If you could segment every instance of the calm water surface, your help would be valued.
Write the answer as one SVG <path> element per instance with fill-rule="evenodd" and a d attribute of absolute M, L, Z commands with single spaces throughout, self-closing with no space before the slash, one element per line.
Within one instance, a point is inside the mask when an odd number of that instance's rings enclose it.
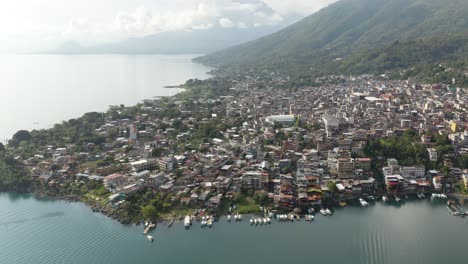
<path fill-rule="evenodd" d="M 253 227 L 247 222 L 229 224 L 223 218 L 210 229 L 201 229 L 197 223 L 189 230 L 184 230 L 182 223 L 177 223 L 170 229 L 161 224 L 152 234 L 155 238 L 155 243 L 149 243 L 143 235 L 141 226 L 124 226 L 106 217 L 91 211 L 84 204 L 59 201 L 36 200 L 30 196 L 0 193 L 0 263 L 30 264 L 77 263 L 81 264 L 100 263 L 118 264 L 122 263 L 254 263 L 258 264 L 285 263 L 311 263 L 315 262 L 328 263 L 465 263 L 468 258 L 468 219 L 451 216 L 443 204 L 428 200 L 407 202 L 399 207 L 384 205 L 379 202 L 369 208 L 351 207 L 337 210 L 331 217 L 317 215 L 315 222 L 280 223 L 275 221 L 270 225 Z"/>
<path fill-rule="evenodd" d="M 109 105 L 133 105 L 144 99 L 150 99 L 156 96 L 164 96 L 176 94 L 177 89 L 165 89 L 164 86 L 180 84 L 191 78 L 203 79 L 208 77 L 209 68 L 191 61 L 194 56 L 188 55 L 171 56 L 167 55 L 138 55 L 134 56 L 120 55 L 1 55 L 0 62 L 0 142 L 10 137 L 19 129 L 47 128 L 51 125 L 72 118 L 76 118 L 87 112 L 96 111 L 106 111 Z"/>

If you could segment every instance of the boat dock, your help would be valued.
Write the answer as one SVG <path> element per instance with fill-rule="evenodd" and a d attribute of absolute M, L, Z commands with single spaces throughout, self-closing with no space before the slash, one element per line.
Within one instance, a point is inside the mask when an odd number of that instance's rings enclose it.
<path fill-rule="evenodd" d="M 170 228 L 173 224 L 176 218 L 172 218 L 172 219 L 169 224 L 168 227 Z"/>
<path fill-rule="evenodd" d="M 467 213 L 464 209 L 464 208 L 457 204 L 452 201 L 449 201 L 447 204 L 447 208 L 452 215 L 458 216 L 462 216 L 467 215 Z"/>
<path fill-rule="evenodd" d="M 156 226 L 157 225 L 153 223 L 149 223 L 151 224 L 148 224 L 144 230 L 143 234 L 146 235 L 147 235 L 147 234 L 150 230 Z"/>

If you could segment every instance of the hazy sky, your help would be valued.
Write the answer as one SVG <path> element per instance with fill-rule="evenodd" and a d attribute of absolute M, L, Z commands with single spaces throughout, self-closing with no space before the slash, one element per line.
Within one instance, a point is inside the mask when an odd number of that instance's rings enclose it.
<path fill-rule="evenodd" d="M 287 18 L 308 15 L 337 0 L 168 0 L 18 0 L 5 0 L 0 6 L 0 52 L 37 50 L 54 47 L 67 40 L 74 40 L 86 45 L 113 41 L 130 37 L 135 37 L 148 35 L 166 31 L 201 30 L 209 30 L 216 27 L 229 27 L 248 28 L 286 23 Z"/>

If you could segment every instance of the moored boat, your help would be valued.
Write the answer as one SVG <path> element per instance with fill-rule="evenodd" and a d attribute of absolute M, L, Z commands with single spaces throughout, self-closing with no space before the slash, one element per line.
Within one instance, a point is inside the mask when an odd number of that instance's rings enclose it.
<path fill-rule="evenodd" d="M 191 219 L 189 215 L 186 215 L 184 219 L 184 225 L 186 228 L 190 227 L 191 223 Z"/>
<path fill-rule="evenodd" d="M 368 204 L 363 198 L 359 198 L 359 201 L 362 207 L 363 206 L 364 207 L 369 206 L 369 202 Z"/>
<path fill-rule="evenodd" d="M 213 217 L 209 217 L 207 221 L 207 226 L 211 228 L 213 223 Z"/>

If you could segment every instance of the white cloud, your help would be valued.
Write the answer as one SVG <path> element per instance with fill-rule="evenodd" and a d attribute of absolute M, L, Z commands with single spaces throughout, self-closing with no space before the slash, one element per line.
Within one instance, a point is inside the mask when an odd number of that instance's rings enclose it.
<path fill-rule="evenodd" d="M 299 15 L 304 16 L 309 15 L 328 5 L 339 0 L 262 0 L 267 4 L 279 13 L 283 15 Z"/>
<path fill-rule="evenodd" d="M 76 40 L 83 44 L 91 44 L 114 41 L 132 37 L 144 36 L 169 31 L 209 30 L 218 27 L 229 27 L 246 28 L 285 24 L 289 15 L 307 15 L 336 0 L 173 0 L 169 1 L 141 0 L 79 0 L 15 0 L 6 2 L 0 10 L 0 50 L 9 42 L 8 48 L 13 47 L 16 40 L 22 46 L 30 45 L 32 50 L 37 49 L 37 44 L 41 43 L 41 49 L 49 43 L 50 49 L 66 40 Z"/>
<path fill-rule="evenodd" d="M 244 29 L 248 27 L 246 23 L 241 21 L 240 23 L 239 21 L 237 27 L 241 29 Z"/>
<path fill-rule="evenodd" d="M 119 12 L 111 25 L 93 25 L 94 29 L 84 28 L 82 31 L 83 35 L 88 35 L 92 32 L 99 32 L 104 35 L 107 35 L 110 40 L 121 39 L 132 37 L 138 37 L 170 31 L 208 30 L 215 27 L 228 28 L 236 27 L 241 28 L 248 28 L 249 25 L 257 27 L 262 26 L 271 26 L 279 24 L 283 22 L 283 17 L 260 0 L 197 0 L 193 6 L 184 10 L 167 10 L 161 11 L 155 10 L 145 7 L 140 7 L 128 12 Z M 74 34 L 64 34 L 64 36 L 75 36 L 76 39 L 79 32 L 79 28 L 73 30 Z M 64 31 L 71 31 L 68 28 Z"/>
<path fill-rule="evenodd" d="M 192 29 L 195 30 L 208 30 L 213 28 L 214 26 L 215 25 L 211 23 L 209 24 L 203 24 L 192 26 Z"/>
<path fill-rule="evenodd" d="M 220 26 L 224 28 L 230 28 L 234 27 L 234 23 L 228 18 L 221 18 L 219 21 Z"/>

